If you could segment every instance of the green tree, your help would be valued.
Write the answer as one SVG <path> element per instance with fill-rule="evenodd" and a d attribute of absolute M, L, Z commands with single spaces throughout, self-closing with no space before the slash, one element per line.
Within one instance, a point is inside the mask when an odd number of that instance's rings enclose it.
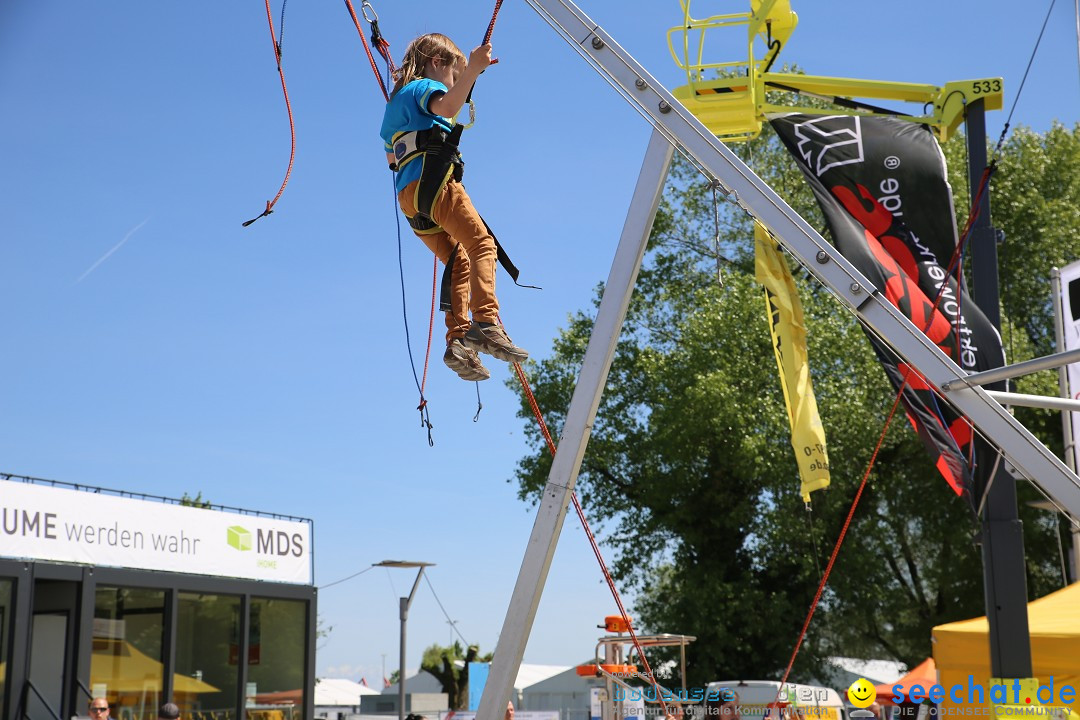
<path fill-rule="evenodd" d="M 443 690 L 448 696 L 448 705 L 450 709 L 457 710 L 467 709 L 468 696 L 469 662 L 491 662 L 492 654 L 480 655 L 478 646 L 472 645 L 466 649 L 456 640 L 450 647 L 433 644 L 424 650 L 420 668 L 432 675 L 441 683 Z"/>
<path fill-rule="evenodd" d="M 1020 126 L 1009 135 L 999 155 L 998 169 L 994 177 L 991 213 L 994 224 L 1004 231 L 1004 241 L 999 247 L 999 278 L 1003 324 L 1003 343 L 1010 363 L 1054 352 L 1054 331 L 1049 270 L 1077 260 L 1080 243 L 1075 233 L 1080 224 L 1080 179 L 1073 174 L 1080 165 L 1080 124 L 1070 129 L 1056 123 L 1044 134 Z M 1017 408 L 1016 415 L 1060 456 L 1062 449 L 1060 414 L 1054 411 Z M 965 176 L 966 144 L 956 141 L 945 146 L 959 219 L 966 216 L 970 190 Z M 1057 371 L 1050 370 L 1019 379 L 1017 391 L 1045 395 L 1057 393 Z"/>
<path fill-rule="evenodd" d="M 195 497 L 191 496 L 186 492 L 181 497 L 179 504 L 183 506 L 193 507 L 203 509 L 210 509 L 213 507 L 211 502 L 207 499 L 203 498 L 201 491 L 198 491 Z"/>
<path fill-rule="evenodd" d="M 688 652 L 689 682 L 698 683 L 722 677 L 778 677 L 786 665 L 828 557 L 892 403 L 893 393 L 860 328 L 823 289 L 801 275 L 799 281 L 808 327 L 813 381 L 828 439 L 833 488 L 815 495 L 811 514 L 797 494 L 798 476 L 765 319 L 762 292 L 752 279 L 752 223 L 742 212 L 723 203 L 717 233 L 711 189 L 685 162 L 674 163 L 577 484 L 584 506 L 614 557 L 611 568 L 647 630 L 697 635 Z M 798 677 L 821 669 L 826 655 L 888 656 L 913 665 L 930 654 L 930 628 L 939 623 L 983 614 L 981 559 L 972 539 L 978 526 L 966 504 L 949 491 L 904 418 L 894 420 L 795 668 Z M 1012 238 L 1022 237 L 1037 205 L 1039 183 L 1065 183 L 1074 204 L 1080 153 L 1051 154 L 1077 145 L 1077 132 L 1056 128 L 1043 137 L 1020 130 L 1004 149 L 996 182 L 995 221 Z M 577 312 L 554 342 L 550 357 L 531 365 L 534 392 L 551 430 L 560 430 L 592 326 L 592 313 Z M 799 171 L 770 132 L 736 150 L 824 235 L 823 219 Z M 1034 598 L 1059 585 L 1056 519 L 1024 506 L 1030 594 Z M 550 459 L 524 399 L 520 411 L 533 452 L 521 459 L 517 473 L 521 497 L 535 500 L 547 479 Z M 1016 328 L 1012 361 L 1045 347 L 1039 307 L 1007 305 L 1006 328 Z M 1006 261 L 1008 282 L 1037 289 L 1049 266 Z M 1070 238 L 1053 260 L 1080 256 L 1080 221 L 1074 213 L 1054 238 Z M 1011 208 L 1003 187 L 1035 187 L 1028 205 Z M 963 173 L 963 140 L 948 145 L 954 174 Z M 1038 166 L 1022 158 L 1041 152 L 1054 159 Z M 966 218 L 966 193 L 960 192 L 957 217 Z M 717 253 L 722 261 L 722 287 L 716 280 Z M 1062 210 L 1043 215 L 1062 222 Z"/>

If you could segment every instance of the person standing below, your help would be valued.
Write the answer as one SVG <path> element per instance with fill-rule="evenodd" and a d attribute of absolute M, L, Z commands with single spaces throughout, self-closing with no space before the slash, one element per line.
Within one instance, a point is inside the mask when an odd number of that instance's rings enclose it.
<path fill-rule="evenodd" d="M 395 77 L 396 84 L 384 114 L 381 133 L 390 166 L 397 171 L 396 182 L 399 204 L 417 235 L 449 269 L 449 309 L 446 314 L 447 344 L 443 362 L 465 380 L 485 380 L 491 376 L 477 355 L 477 350 L 508 362 L 523 362 L 529 353 L 513 343 L 499 324 L 499 304 L 495 294 L 496 240 L 476 210 L 461 181 L 463 164 L 452 136 L 456 117 L 478 77 L 492 63 L 490 43 L 474 48 L 468 59 L 450 39 L 438 32 L 422 35 L 410 43 Z"/>
<path fill-rule="evenodd" d="M 110 716 L 110 706 L 108 700 L 103 697 L 95 697 L 90 700 L 88 707 L 89 713 L 92 720 L 108 720 Z"/>
<path fill-rule="evenodd" d="M 731 691 L 730 695 L 722 700 L 719 710 L 720 720 L 741 720 L 740 705 L 740 699 L 737 692 Z"/>
<path fill-rule="evenodd" d="M 157 715 L 158 720 L 178 720 L 180 717 L 180 711 L 178 706 L 171 701 L 160 706 Z"/>
<path fill-rule="evenodd" d="M 705 706 L 705 720 L 741 720 L 741 715 L 739 708 L 739 697 L 738 692 L 725 688 L 719 691 L 716 696 L 708 699 Z"/>

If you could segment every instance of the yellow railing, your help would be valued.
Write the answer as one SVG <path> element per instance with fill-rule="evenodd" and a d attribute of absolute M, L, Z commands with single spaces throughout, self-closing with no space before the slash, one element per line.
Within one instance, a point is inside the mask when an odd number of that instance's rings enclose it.
<path fill-rule="evenodd" d="M 687 84 L 674 89 L 672 94 L 723 141 L 749 140 L 759 134 L 767 112 L 802 112 L 814 114 L 833 114 L 837 110 L 798 106 L 780 106 L 768 103 L 766 92 L 784 90 L 831 101 L 849 102 L 858 99 L 882 99 L 922 105 L 917 111 L 899 117 L 932 126 L 941 141 L 948 139 L 962 121 L 967 102 L 982 98 L 988 111 L 1002 108 L 1003 85 L 1000 78 L 950 82 L 943 86 L 801 75 L 771 71 L 778 55 L 797 26 L 798 18 L 788 0 L 749 0 L 749 11 L 718 14 L 696 19 L 691 12 L 691 0 L 678 0 L 684 17 L 681 25 L 667 30 L 668 48 L 676 64 L 686 72 Z M 715 36 L 745 26 L 745 35 L 736 48 L 717 42 Z M 856 105 L 842 112 L 874 112 L 871 105 Z M 709 57 L 714 50 L 718 58 Z M 726 0 L 733 7 L 735 0 Z"/>

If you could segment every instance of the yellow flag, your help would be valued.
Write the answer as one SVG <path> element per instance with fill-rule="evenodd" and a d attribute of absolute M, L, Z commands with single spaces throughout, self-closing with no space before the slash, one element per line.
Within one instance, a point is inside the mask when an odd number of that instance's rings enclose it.
<path fill-rule="evenodd" d="M 791 425 L 791 441 L 797 458 L 801 481 L 800 491 L 804 501 L 809 502 L 811 492 L 828 486 L 830 481 L 828 458 L 824 430 L 819 415 L 809 372 L 806 332 L 802 309 L 790 270 L 767 231 L 761 224 L 755 223 L 755 258 L 756 278 L 765 288 L 765 299 L 772 339 L 782 387 Z"/>

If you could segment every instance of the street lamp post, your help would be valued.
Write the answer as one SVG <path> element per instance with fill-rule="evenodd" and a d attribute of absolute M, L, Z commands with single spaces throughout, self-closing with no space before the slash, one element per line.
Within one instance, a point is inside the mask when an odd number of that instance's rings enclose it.
<path fill-rule="evenodd" d="M 404 720 L 405 715 L 406 633 L 406 626 L 409 609 L 419 583 L 426 567 L 433 566 L 433 563 L 409 561 L 401 561 L 385 560 L 373 565 L 377 567 L 398 568 L 419 568 L 418 572 L 408 597 L 399 598 L 400 636 L 400 660 L 399 669 L 398 716 L 399 720 Z"/>

